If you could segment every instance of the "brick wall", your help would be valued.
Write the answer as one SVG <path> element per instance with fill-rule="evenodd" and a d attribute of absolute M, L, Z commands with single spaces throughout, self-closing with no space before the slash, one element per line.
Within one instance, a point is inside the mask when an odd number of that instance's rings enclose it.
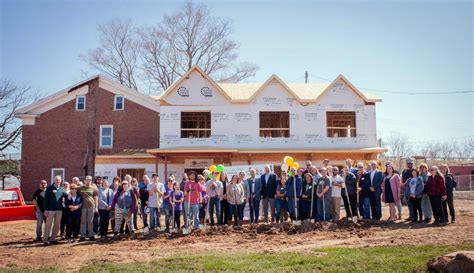
<path fill-rule="evenodd" d="M 159 147 L 159 114 L 125 98 L 125 109 L 121 111 L 114 111 L 114 94 L 98 87 L 98 79 L 89 82 L 89 92 L 86 96 L 86 111 L 75 111 L 75 99 L 46 112 L 37 117 L 34 125 L 24 125 L 22 136 L 22 190 L 26 200 L 30 200 L 34 191 L 41 179 L 51 180 L 51 168 L 65 168 L 66 181 L 76 176 L 94 175 L 95 154 L 111 154 L 119 152 L 125 149 L 146 149 Z M 100 125 L 114 125 L 113 149 L 99 149 Z"/>

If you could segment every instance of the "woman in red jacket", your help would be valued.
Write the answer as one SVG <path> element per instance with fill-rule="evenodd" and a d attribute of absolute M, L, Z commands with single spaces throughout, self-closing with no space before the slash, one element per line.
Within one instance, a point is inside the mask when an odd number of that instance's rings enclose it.
<path fill-rule="evenodd" d="M 432 166 L 430 169 L 431 176 L 429 176 L 426 185 L 426 192 L 429 196 L 435 220 L 434 224 L 445 224 L 445 219 L 444 212 L 442 206 L 442 202 L 447 198 L 447 192 L 444 178 L 440 172 L 438 166 Z"/>

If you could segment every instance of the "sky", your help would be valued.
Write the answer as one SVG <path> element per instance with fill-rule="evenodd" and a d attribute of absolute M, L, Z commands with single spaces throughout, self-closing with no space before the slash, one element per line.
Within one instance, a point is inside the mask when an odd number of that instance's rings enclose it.
<path fill-rule="evenodd" d="M 231 20 L 233 29 L 231 37 L 239 43 L 239 60 L 252 62 L 261 67 L 251 82 L 263 82 L 272 74 L 276 74 L 286 82 L 303 82 L 305 70 L 310 73 L 309 82 L 326 82 L 320 78 L 332 80 L 341 74 L 362 90 L 376 95 L 383 100 L 377 107 L 377 134 L 384 141 L 393 131 L 407 136 L 414 146 L 426 142 L 463 141 L 474 136 L 473 110 L 474 94 L 422 95 L 391 94 L 367 89 L 372 89 L 402 92 L 446 92 L 474 90 L 473 81 L 473 19 L 474 9 L 472 1 L 225 1 L 205 1 L 213 15 Z M 131 18 L 136 25 L 149 26 L 159 22 L 163 14 L 173 13 L 182 5 L 183 1 L 92 1 L 0 0 L 0 77 L 6 77 L 18 83 L 26 82 L 39 89 L 41 97 L 58 91 L 97 73 L 89 68 L 78 56 L 98 46 L 97 25 L 116 17 Z"/>

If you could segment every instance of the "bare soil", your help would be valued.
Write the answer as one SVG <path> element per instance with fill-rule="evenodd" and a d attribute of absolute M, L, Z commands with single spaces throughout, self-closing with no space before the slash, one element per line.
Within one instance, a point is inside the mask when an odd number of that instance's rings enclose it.
<path fill-rule="evenodd" d="M 75 271 L 88 264 L 99 262 L 123 263 L 152 261 L 162 257 L 170 257 L 178 255 L 247 253 L 311 252 L 317 255 L 313 250 L 319 247 L 357 247 L 415 245 L 433 244 L 438 245 L 460 245 L 474 242 L 474 192 L 456 192 L 455 197 L 457 223 L 444 226 L 436 226 L 424 224 L 414 224 L 401 220 L 392 225 L 386 222 L 361 221 L 356 224 L 342 220 L 334 224 L 304 223 L 299 227 L 287 223 L 275 224 L 245 225 L 241 228 L 227 227 L 209 227 L 204 231 L 197 231 L 185 236 L 181 234 L 169 234 L 162 232 L 152 232 L 145 234 L 140 231 L 133 235 L 122 235 L 114 239 L 100 240 L 93 242 L 87 241 L 79 243 L 69 244 L 64 241 L 57 245 L 44 246 L 40 243 L 34 242 L 35 228 L 35 221 L 20 221 L 0 223 L 0 268 L 14 265 L 20 267 L 39 268 L 45 266 L 53 266 L 61 270 Z M 388 207 L 384 206 L 383 211 L 384 218 L 388 217 Z M 407 218 L 408 210 L 405 206 L 403 218 Z"/>

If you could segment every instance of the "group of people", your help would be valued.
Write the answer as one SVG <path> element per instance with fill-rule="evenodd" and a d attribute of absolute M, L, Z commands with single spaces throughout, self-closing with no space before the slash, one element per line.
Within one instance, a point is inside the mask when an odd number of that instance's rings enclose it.
<path fill-rule="evenodd" d="M 49 187 L 43 179 L 33 197 L 37 218 L 36 239 L 46 245 L 57 243 L 57 234 L 70 242 L 96 239 L 96 234 L 106 238 L 111 227 L 114 234 L 133 232 L 138 229 L 138 218 L 142 219 L 143 227 L 152 230 L 162 227 L 160 219 L 164 216 L 164 230 L 181 229 L 181 218 L 186 228 L 198 229 L 203 225 L 238 225 L 242 225 L 245 208 L 248 204 L 249 222 L 256 225 L 261 220 L 260 213 L 262 209 L 264 222 L 300 221 L 304 220 L 334 222 L 341 220 L 340 209 L 343 204 L 347 220 L 367 219 L 382 220 L 382 202 L 388 204 L 390 213 L 388 221 L 393 222 L 402 215 L 402 204 L 408 204 L 410 221 L 430 223 L 433 217 L 436 225 L 448 223 L 448 211 L 452 222 L 456 222 L 453 200 L 453 190 L 457 185 L 446 164 L 429 167 L 424 162 L 414 169 L 412 158 L 407 160 L 407 167 L 400 175 L 388 161 L 384 172 L 380 172 L 378 163 L 374 161 L 366 166 L 360 161 L 354 168 L 352 159 L 347 159 L 343 167 L 331 166 L 329 160 L 324 160 L 320 169 L 307 160 L 305 168 L 291 169 L 291 173 L 283 170 L 278 177 L 267 164 L 259 177 L 255 169 L 250 169 L 248 179 L 244 171 L 229 177 L 223 172 L 184 173 L 182 181 L 176 182 L 174 176 L 167 177 L 166 183 L 161 183 L 158 174 L 153 174 L 151 178 L 144 174 L 141 182 L 127 174 L 124 178 L 114 177 L 110 186 L 107 179 L 96 177 L 94 183 L 91 176 L 86 176 L 83 183 L 75 176 L 70 183 L 57 176 Z"/>

